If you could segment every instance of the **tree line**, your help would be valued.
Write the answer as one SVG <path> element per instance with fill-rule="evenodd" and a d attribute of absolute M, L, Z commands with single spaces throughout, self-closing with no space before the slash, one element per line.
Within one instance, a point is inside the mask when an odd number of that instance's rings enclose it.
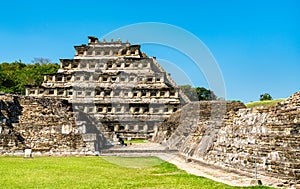
<path fill-rule="evenodd" d="M 19 94 L 24 95 L 25 93 L 25 85 L 41 85 L 43 80 L 43 75 L 46 74 L 56 73 L 60 66 L 56 63 L 52 63 L 47 59 L 39 58 L 35 58 L 31 64 L 26 64 L 21 61 L 17 61 L 10 63 L 4 62 L 0 64 L 0 92 Z"/>

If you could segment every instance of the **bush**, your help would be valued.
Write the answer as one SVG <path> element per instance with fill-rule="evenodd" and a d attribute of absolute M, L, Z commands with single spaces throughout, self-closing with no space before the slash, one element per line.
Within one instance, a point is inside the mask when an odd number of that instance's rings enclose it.
<path fill-rule="evenodd" d="M 261 94 L 260 97 L 260 101 L 271 100 L 273 100 L 272 96 L 268 93 L 263 93 L 265 94 Z"/>

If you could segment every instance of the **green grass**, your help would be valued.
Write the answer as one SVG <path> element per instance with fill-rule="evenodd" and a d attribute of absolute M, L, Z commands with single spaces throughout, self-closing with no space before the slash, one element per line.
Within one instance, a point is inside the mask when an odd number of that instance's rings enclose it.
<path fill-rule="evenodd" d="M 129 140 L 124 140 L 124 142 L 128 144 L 131 143 L 133 144 L 138 143 L 148 143 L 149 141 L 148 140 L 138 139 L 137 140 L 133 140 L 127 141 Z"/>
<path fill-rule="evenodd" d="M 237 187 L 232 187 L 203 178 L 188 174 L 182 170 L 178 170 L 177 167 L 154 157 L 133 158 L 115 157 L 42 157 L 37 157 L 30 159 L 26 159 L 19 157 L 0 157 L 0 188 L 88 188 L 98 188 L 102 189 L 119 188 L 174 188 L 227 188 L 239 188 Z M 248 187 L 251 188 L 267 188 L 265 187 Z M 126 166 L 119 166 L 126 163 Z"/>
<path fill-rule="evenodd" d="M 276 105 L 278 102 L 281 102 L 285 100 L 286 99 L 278 99 L 274 100 L 269 100 L 263 101 L 251 102 L 246 104 L 247 108 L 251 108 L 261 106 L 267 107 Z"/>

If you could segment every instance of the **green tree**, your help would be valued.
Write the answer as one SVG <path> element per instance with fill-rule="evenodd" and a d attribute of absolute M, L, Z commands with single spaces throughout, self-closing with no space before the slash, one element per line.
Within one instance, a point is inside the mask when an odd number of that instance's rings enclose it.
<path fill-rule="evenodd" d="M 3 62 L 5 63 L 0 64 L 0 91 L 6 92 L 8 93 L 25 94 L 25 85 L 39 85 L 42 83 L 44 74 L 48 74 L 57 72 L 59 65 L 54 63 L 45 63 L 45 61 L 42 63 L 29 64 L 25 64 L 20 61 L 14 61 L 16 62 L 9 63 Z"/>
<path fill-rule="evenodd" d="M 217 98 L 217 97 L 214 93 L 214 92 L 203 87 L 200 87 L 194 88 L 189 85 L 183 85 L 178 87 L 182 88 L 181 89 L 185 94 L 191 101 L 206 100 L 216 100 Z"/>
<path fill-rule="evenodd" d="M 198 100 L 216 100 L 217 98 L 213 91 L 207 89 L 203 87 L 198 87 L 195 89 L 197 94 Z"/>
<path fill-rule="evenodd" d="M 260 97 L 260 101 L 270 100 L 274 99 L 272 97 L 269 93 L 263 93 L 265 94 L 261 94 Z"/>

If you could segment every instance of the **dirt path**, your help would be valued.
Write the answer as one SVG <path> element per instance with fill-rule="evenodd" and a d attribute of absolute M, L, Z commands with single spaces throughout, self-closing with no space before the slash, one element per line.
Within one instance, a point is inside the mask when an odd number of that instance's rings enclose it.
<path fill-rule="evenodd" d="M 219 182 L 224 183 L 228 185 L 235 186 L 250 186 L 252 181 L 254 180 L 249 173 L 239 173 L 227 170 L 226 170 L 213 166 L 192 162 L 187 163 L 185 159 L 177 155 L 163 154 L 157 154 L 156 156 L 171 163 L 175 165 L 180 169 L 184 170 L 188 173 L 195 175 L 204 177 Z M 260 175 L 257 177 L 262 181 L 263 185 L 268 186 L 276 187 L 278 182 L 279 183 L 280 183 L 278 179 L 267 177 Z"/>
<path fill-rule="evenodd" d="M 126 147 L 116 147 L 112 148 L 111 153 L 104 154 L 106 155 L 129 156 L 155 156 L 159 158 L 175 165 L 180 169 L 184 170 L 188 173 L 195 175 L 204 177 L 219 182 L 227 184 L 233 186 L 250 186 L 253 180 L 253 176 L 248 173 L 239 172 L 222 169 L 212 165 L 208 165 L 203 163 L 197 162 L 186 162 L 186 159 L 180 156 L 176 153 L 165 153 L 164 150 L 166 149 L 165 147 L 155 143 L 148 143 L 144 144 L 136 144 Z M 258 175 L 258 179 L 262 181 L 263 185 L 268 186 L 276 187 L 278 182 L 280 183 L 279 179 Z M 150 149 L 156 151 L 152 153 L 145 152 Z M 115 148 L 119 153 L 112 153 Z M 120 153 L 119 151 L 124 151 L 124 153 Z M 130 153 L 131 149 L 134 153 Z"/>

